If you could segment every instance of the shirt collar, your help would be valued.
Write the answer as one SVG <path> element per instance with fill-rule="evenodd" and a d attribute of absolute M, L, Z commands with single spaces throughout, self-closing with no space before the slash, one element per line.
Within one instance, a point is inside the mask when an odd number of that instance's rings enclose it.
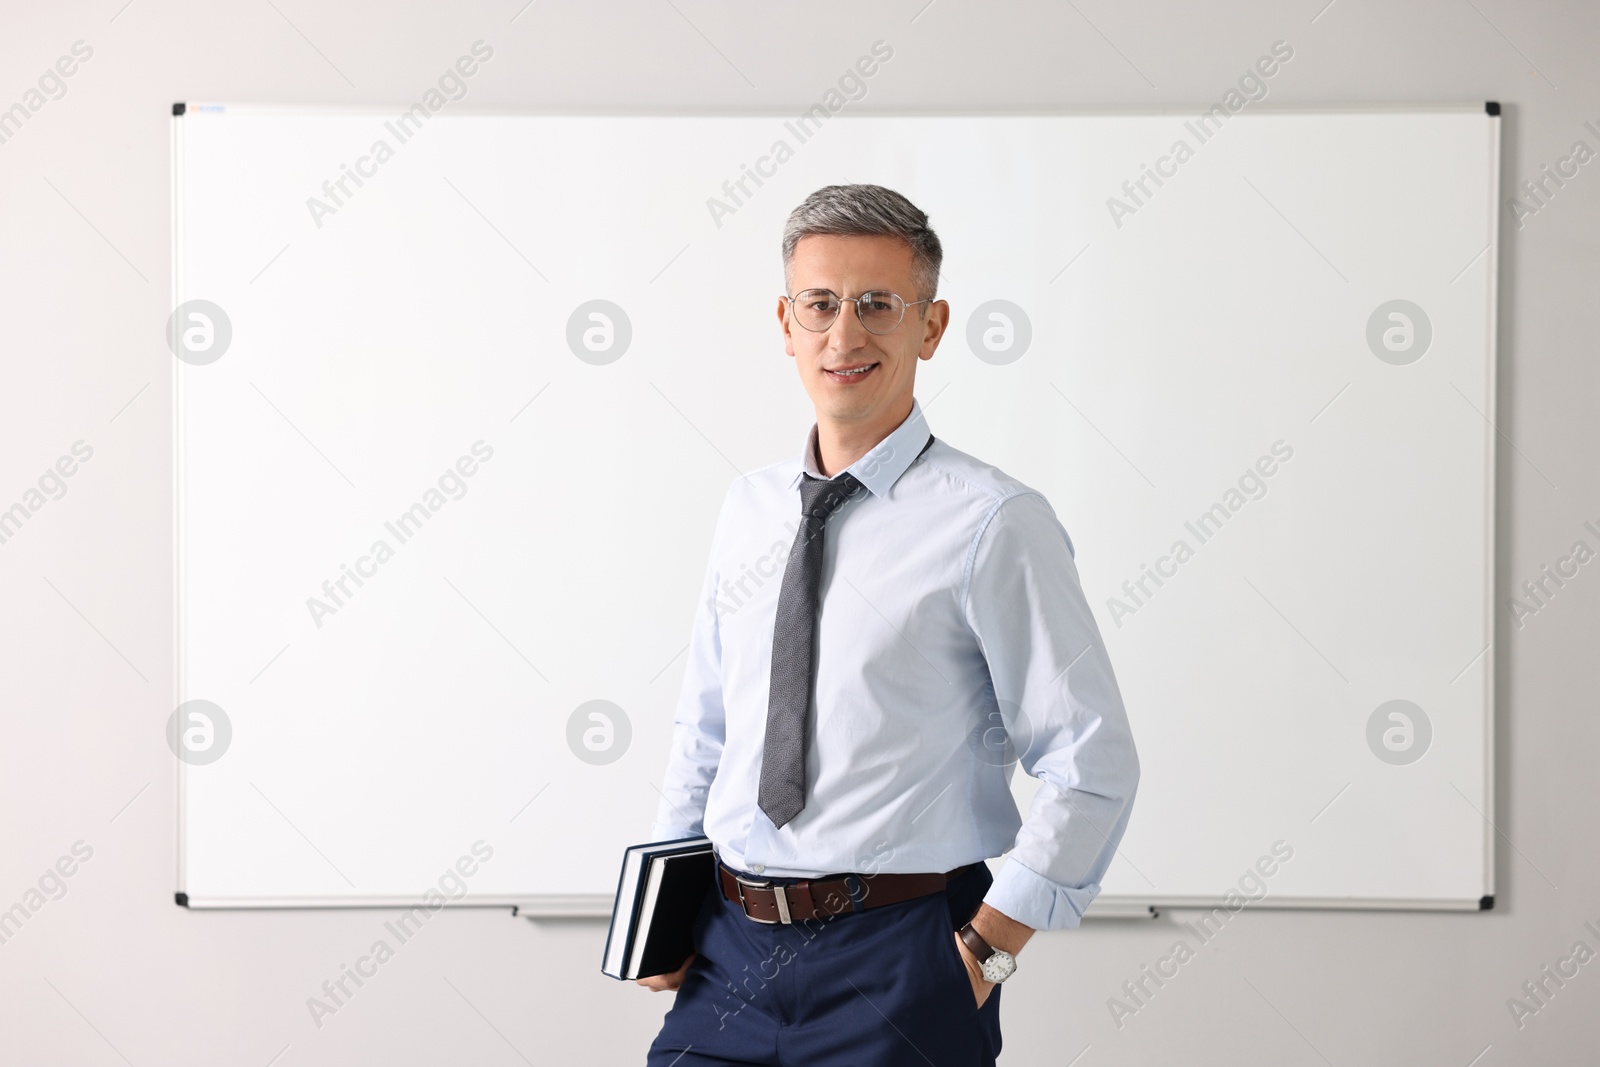
<path fill-rule="evenodd" d="M 912 409 L 900 425 L 843 471 L 851 474 L 876 496 L 884 496 L 922 450 L 931 431 L 917 399 L 913 397 Z M 799 467 L 788 484 L 791 490 L 798 485 L 803 474 L 809 474 L 816 478 L 825 478 L 815 462 L 819 428 L 814 422 L 808 434 Z"/>

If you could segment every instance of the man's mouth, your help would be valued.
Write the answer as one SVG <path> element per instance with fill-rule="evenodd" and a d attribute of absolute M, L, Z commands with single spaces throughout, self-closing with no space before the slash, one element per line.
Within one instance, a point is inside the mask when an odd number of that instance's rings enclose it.
<path fill-rule="evenodd" d="M 875 362 L 837 370 L 824 370 L 825 375 L 832 381 L 844 383 L 858 382 L 868 377 L 879 364 Z"/>

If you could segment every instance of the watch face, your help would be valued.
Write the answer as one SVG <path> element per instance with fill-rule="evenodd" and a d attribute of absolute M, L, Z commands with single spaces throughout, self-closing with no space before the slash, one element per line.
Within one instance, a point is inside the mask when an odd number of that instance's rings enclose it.
<path fill-rule="evenodd" d="M 1011 954 L 997 949 L 982 965 L 982 971 L 985 980 L 992 983 L 998 983 L 1003 981 L 1013 973 L 1016 967 L 1015 959 Z"/>

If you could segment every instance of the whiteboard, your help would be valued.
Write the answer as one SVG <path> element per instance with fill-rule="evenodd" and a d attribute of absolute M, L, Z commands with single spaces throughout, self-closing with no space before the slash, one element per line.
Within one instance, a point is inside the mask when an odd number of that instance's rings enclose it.
<path fill-rule="evenodd" d="M 624 847 L 646 839 L 655 813 L 696 597 L 723 492 L 742 473 L 797 455 L 814 418 L 775 324 L 783 219 L 815 187 L 854 180 L 891 186 L 928 211 L 943 242 L 951 328 L 916 387 L 934 435 L 1043 491 L 1073 539 L 1080 576 L 1112 656 L 1142 762 L 1132 821 L 1091 912 L 1219 901 L 1278 847 L 1261 905 L 1476 909 L 1493 892 L 1492 639 L 1498 108 L 1241 111 L 1199 143 L 1193 110 L 1132 114 L 834 116 L 807 132 L 790 116 L 579 116 L 438 111 L 401 141 L 391 111 L 190 104 L 173 122 L 176 655 L 179 901 L 195 908 L 413 904 L 441 884 L 458 904 L 515 904 L 544 915 L 606 912 Z M 1013 777 L 1024 815 L 1036 781 Z"/>

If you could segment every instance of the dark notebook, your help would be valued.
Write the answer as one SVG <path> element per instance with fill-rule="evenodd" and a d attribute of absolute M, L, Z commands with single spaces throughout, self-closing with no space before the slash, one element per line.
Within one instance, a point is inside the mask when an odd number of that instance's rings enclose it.
<path fill-rule="evenodd" d="M 692 927 L 706 895 L 714 887 L 716 858 L 709 838 L 699 837 L 631 846 L 624 856 L 612 918 L 603 957 L 602 973 L 622 981 L 675 972 L 693 952 Z"/>

